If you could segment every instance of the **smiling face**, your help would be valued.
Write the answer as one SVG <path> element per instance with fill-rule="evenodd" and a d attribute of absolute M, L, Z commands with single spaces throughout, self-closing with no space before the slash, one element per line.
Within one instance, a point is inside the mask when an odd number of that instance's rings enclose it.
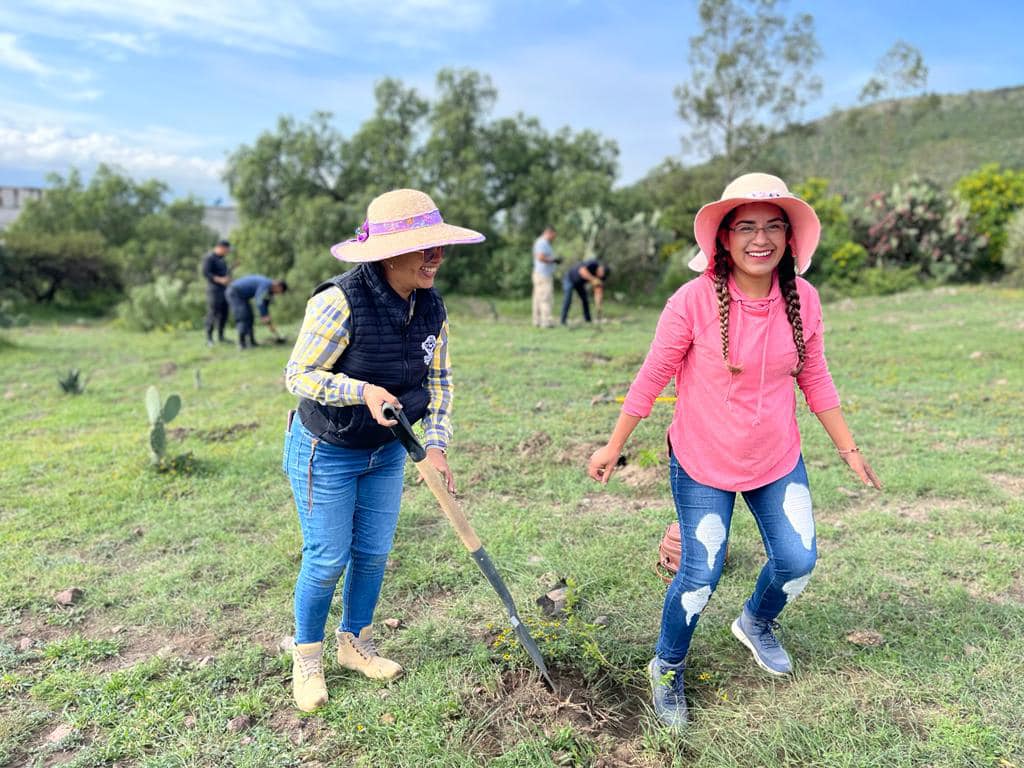
<path fill-rule="evenodd" d="M 753 295 L 766 295 L 771 286 L 772 275 L 785 253 L 788 236 L 788 224 L 782 210 L 776 205 L 761 202 L 744 204 L 733 210 L 733 215 L 727 229 L 720 231 L 720 236 L 732 259 L 734 279 L 743 291 Z"/>
<path fill-rule="evenodd" d="M 437 247 L 398 255 L 384 262 L 384 274 L 390 286 L 403 298 L 407 299 L 415 289 L 425 289 L 433 287 L 436 274 L 444 259 L 444 247 Z"/>

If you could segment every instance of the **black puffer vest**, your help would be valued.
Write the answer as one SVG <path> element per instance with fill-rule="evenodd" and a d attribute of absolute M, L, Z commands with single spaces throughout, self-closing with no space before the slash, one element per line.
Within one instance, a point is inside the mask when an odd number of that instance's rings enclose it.
<path fill-rule="evenodd" d="M 414 424 L 425 416 L 429 402 L 425 381 L 446 314 L 443 302 L 435 289 L 417 289 L 412 296 L 414 310 L 410 318 L 410 302 L 406 302 L 387 284 L 378 263 L 365 263 L 316 287 L 314 295 L 334 285 L 342 290 L 351 310 L 349 343 L 331 370 L 383 387 L 398 398 L 409 421 Z M 377 425 L 364 404 L 340 407 L 322 405 L 310 399 L 301 398 L 298 411 L 303 424 L 312 434 L 332 444 L 348 448 L 371 449 L 379 447 L 395 439 L 390 429 Z"/>

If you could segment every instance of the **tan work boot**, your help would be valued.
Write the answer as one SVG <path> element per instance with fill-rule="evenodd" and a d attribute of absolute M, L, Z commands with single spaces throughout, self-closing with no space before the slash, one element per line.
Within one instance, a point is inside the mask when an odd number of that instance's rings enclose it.
<path fill-rule="evenodd" d="M 372 630 L 369 625 L 362 629 L 357 638 L 353 633 L 336 630 L 336 636 L 338 643 L 337 659 L 340 666 L 357 671 L 372 679 L 389 680 L 399 677 L 405 670 L 396 662 L 379 656 L 372 639 Z"/>
<path fill-rule="evenodd" d="M 301 711 L 310 712 L 329 701 L 324 674 L 322 656 L 323 642 L 304 644 L 295 644 L 292 649 L 293 666 L 292 670 L 293 682 L 293 694 L 296 705 Z"/>

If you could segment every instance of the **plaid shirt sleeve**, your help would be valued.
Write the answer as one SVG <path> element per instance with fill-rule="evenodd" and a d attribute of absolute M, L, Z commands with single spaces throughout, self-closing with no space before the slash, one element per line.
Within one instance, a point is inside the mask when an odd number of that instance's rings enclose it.
<path fill-rule="evenodd" d="M 308 301 L 302 328 L 285 369 L 286 387 L 290 393 L 324 404 L 340 407 L 361 404 L 365 382 L 349 377 L 342 373 L 332 373 L 331 369 L 348 345 L 350 336 L 350 308 L 343 292 L 335 286 L 315 295 Z"/>
<path fill-rule="evenodd" d="M 440 335 L 427 376 L 426 386 L 431 399 L 427 412 L 422 421 L 425 439 L 424 443 L 426 448 L 435 447 L 446 450 L 452 434 L 451 411 L 454 393 L 450 367 L 449 338 L 449 324 L 446 318 L 441 328 Z"/>

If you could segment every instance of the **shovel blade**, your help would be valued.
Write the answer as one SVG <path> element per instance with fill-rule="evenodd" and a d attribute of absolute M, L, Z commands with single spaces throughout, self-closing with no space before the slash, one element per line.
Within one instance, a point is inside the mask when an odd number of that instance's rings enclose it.
<path fill-rule="evenodd" d="M 480 569 L 501 599 L 509 615 L 511 624 L 520 643 L 524 648 L 540 672 L 549 689 L 554 691 L 554 685 L 550 677 L 540 651 L 525 625 L 521 622 L 513 599 L 510 593 L 483 547 L 470 553 Z"/>

